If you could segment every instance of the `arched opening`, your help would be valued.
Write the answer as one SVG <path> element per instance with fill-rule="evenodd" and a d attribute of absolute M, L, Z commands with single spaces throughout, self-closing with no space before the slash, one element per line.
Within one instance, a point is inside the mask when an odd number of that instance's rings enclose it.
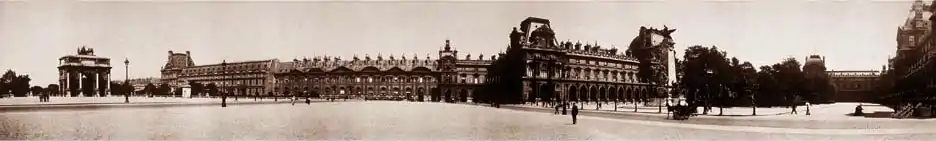
<path fill-rule="evenodd" d="M 549 94 L 551 93 L 548 87 L 549 86 L 545 84 L 541 84 L 539 87 L 539 89 L 538 93 L 540 93 L 539 98 L 543 101 L 548 102 L 553 97 Z"/>
<path fill-rule="evenodd" d="M 590 100 L 593 101 L 598 101 L 598 96 L 600 93 L 599 89 L 597 88 L 599 87 L 592 86 L 590 89 Z"/>
<path fill-rule="evenodd" d="M 413 101 L 415 100 L 413 96 L 412 88 L 406 88 L 405 92 L 404 90 L 405 95 L 405 99 L 409 101 Z"/>
<path fill-rule="evenodd" d="M 468 90 L 466 89 L 461 89 L 461 91 L 459 93 L 459 101 L 462 102 L 467 102 L 468 98 Z"/>
<path fill-rule="evenodd" d="M 576 87 L 577 86 L 571 86 L 568 88 L 568 92 L 567 99 L 571 101 L 576 101 L 577 103 L 578 99 L 578 93 Z"/>
<path fill-rule="evenodd" d="M 416 92 L 417 96 L 417 101 L 420 101 L 421 102 L 425 100 L 424 96 L 425 94 L 425 88 L 421 87 L 419 88 L 418 88 Z"/>
<path fill-rule="evenodd" d="M 582 86 L 580 86 L 579 89 L 578 99 L 580 102 L 584 102 L 588 101 L 587 97 L 588 93 L 588 89 L 586 87 Z"/>

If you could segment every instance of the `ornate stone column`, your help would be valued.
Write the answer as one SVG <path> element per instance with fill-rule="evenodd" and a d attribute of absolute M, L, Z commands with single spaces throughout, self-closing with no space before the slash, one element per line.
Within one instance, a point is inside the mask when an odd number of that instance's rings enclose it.
<path fill-rule="evenodd" d="M 60 69 L 59 72 L 60 72 L 59 76 L 60 74 L 59 86 L 60 84 L 59 90 L 58 90 L 60 94 L 63 94 L 63 96 L 67 95 L 68 85 L 69 80 L 70 82 L 70 77 L 68 72 L 64 70 Z M 63 77 L 65 78 L 62 78 Z"/>
<path fill-rule="evenodd" d="M 78 97 L 84 97 L 84 92 L 83 87 L 85 86 L 82 84 L 86 83 L 85 81 L 85 77 L 86 77 L 84 73 L 78 72 L 78 78 L 77 76 L 78 81 L 79 81 L 77 85 L 78 85 Z"/>

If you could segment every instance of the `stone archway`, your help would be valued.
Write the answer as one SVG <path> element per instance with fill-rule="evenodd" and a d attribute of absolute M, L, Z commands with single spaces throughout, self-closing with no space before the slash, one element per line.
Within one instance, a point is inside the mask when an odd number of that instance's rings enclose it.
<path fill-rule="evenodd" d="M 631 102 L 635 101 L 634 90 L 632 87 L 627 87 L 625 91 L 625 102 Z"/>
<path fill-rule="evenodd" d="M 582 86 L 579 86 L 578 101 L 580 102 L 584 102 L 588 101 L 587 97 L 589 93 L 588 94 L 588 90 L 584 85 L 580 85 Z"/>
<path fill-rule="evenodd" d="M 576 86 L 572 85 L 574 86 L 569 86 L 567 93 L 568 93 L 567 96 L 566 100 L 567 98 L 570 101 L 578 101 L 578 94 Z"/>
<path fill-rule="evenodd" d="M 538 96 L 540 99 L 540 100 L 544 102 L 549 101 L 551 100 L 553 96 L 550 95 L 551 92 L 550 91 L 547 84 L 540 84 L 538 88 Z"/>
<path fill-rule="evenodd" d="M 421 101 L 419 102 L 425 101 L 425 97 L 426 91 L 424 87 L 419 87 L 416 92 L 417 97 L 417 101 Z"/>
<path fill-rule="evenodd" d="M 624 95 L 626 94 L 625 91 L 623 87 L 619 87 L 617 90 L 617 96 L 618 94 L 617 99 L 619 101 L 623 101 L 624 99 Z"/>
<path fill-rule="evenodd" d="M 459 101 L 462 102 L 467 102 L 468 98 L 468 90 L 466 89 L 461 89 L 459 93 Z"/>
<path fill-rule="evenodd" d="M 406 88 L 404 92 L 405 94 L 405 99 L 408 101 L 413 101 L 414 99 L 413 95 L 412 88 Z"/>
<path fill-rule="evenodd" d="M 589 93 L 590 95 L 589 100 L 594 101 L 598 101 L 598 96 L 600 93 L 599 88 L 596 86 L 591 86 L 590 91 L 589 89 L 590 93 Z"/>

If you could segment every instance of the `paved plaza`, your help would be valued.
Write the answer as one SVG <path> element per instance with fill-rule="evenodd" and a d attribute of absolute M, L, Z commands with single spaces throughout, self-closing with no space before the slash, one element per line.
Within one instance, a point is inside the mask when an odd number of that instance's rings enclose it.
<path fill-rule="evenodd" d="M 886 129 L 806 129 L 693 124 L 611 118 L 598 116 L 582 116 L 578 125 L 571 124 L 570 117 L 538 112 L 464 104 L 380 101 L 355 101 L 351 102 L 323 102 L 310 104 L 265 104 L 235 105 L 225 108 L 214 106 L 193 106 L 154 108 L 119 108 L 95 110 L 10 112 L 0 113 L 0 139 L 7 140 L 32 139 L 61 140 L 251 140 L 257 139 L 272 140 L 298 140 L 302 139 L 319 140 L 510 140 L 927 140 L 936 139 L 936 130 L 916 128 Z"/>

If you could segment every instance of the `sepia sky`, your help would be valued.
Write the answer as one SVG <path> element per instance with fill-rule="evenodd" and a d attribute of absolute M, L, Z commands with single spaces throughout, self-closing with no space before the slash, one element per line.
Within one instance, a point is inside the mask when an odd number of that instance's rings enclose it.
<path fill-rule="evenodd" d="M 640 26 L 650 26 L 660 28 L 664 25 L 678 29 L 673 35 L 679 52 L 692 45 L 715 45 L 742 60 L 750 61 L 758 66 L 776 63 L 785 57 L 793 56 L 800 60 L 814 51 L 827 57 L 827 67 L 836 70 L 879 70 L 894 53 L 896 46 L 896 30 L 909 15 L 911 0 L 870 1 L 866 0 L 811 0 L 705 1 L 688 0 L 656 1 L 639 1 L 589 2 L 298 2 L 185 2 L 181 1 L 149 2 L 10 1 L 0 2 L 0 69 L 12 68 L 20 73 L 28 73 L 33 80 L 31 84 L 44 86 L 56 82 L 58 58 L 64 55 L 75 54 L 78 47 L 85 45 L 95 49 L 95 55 L 113 58 L 112 80 L 121 80 L 124 76 L 123 58 L 130 58 L 130 78 L 159 77 L 159 71 L 168 59 L 168 51 L 191 51 L 196 65 L 220 63 L 224 59 L 231 61 L 261 60 L 275 58 L 285 61 L 301 56 L 330 55 L 350 59 L 355 53 L 359 56 L 383 54 L 385 58 L 392 54 L 398 58 L 403 53 L 410 59 L 415 53 L 422 60 L 429 54 L 434 58 L 446 39 L 450 39 L 462 58 L 469 52 L 475 58 L 482 53 L 486 56 L 502 51 L 507 47 L 509 31 L 527 17 L 532 16 L 549 19 L 558 39 L 592 43 L 596 42 L 607 48 L 616 45 L 623 50 L 637 34 Z"/>

